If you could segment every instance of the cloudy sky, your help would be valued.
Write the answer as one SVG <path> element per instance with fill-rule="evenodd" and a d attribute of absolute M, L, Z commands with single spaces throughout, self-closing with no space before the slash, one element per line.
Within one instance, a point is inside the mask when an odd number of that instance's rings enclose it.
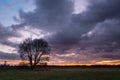
<path fill-rule="evenodd" d="M 120 10 L 120 0 L 0 0 L 0 59 L 14 60 L 18 60 L 19 59 L 19 55 L 17 53 L 17 46 L 20 42 L 26 38 L 30 37 L 35 38 L 42 38 L 48 41 L 52 48 L 50 62 L 52 64 L 104 64 L 102 63 L 109 64 L 120 64 Z"/>

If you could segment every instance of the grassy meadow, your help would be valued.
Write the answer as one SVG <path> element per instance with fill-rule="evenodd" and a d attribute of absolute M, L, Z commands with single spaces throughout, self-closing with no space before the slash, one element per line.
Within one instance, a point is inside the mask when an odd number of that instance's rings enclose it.
<path fill-rule="evenodd" d="M 100 67 L 95 68 L 89 67 L 91 68 L 87 67 L 89 68 L 73 67 L 47 67 L 43 68 L 36 68 L 35 70 L 23 69 L 16 69 L 12 68 L 6 69 L 1 69 L 0 72 L 0 80 L 120 80 L 120 68 L 98 68 Z"/>

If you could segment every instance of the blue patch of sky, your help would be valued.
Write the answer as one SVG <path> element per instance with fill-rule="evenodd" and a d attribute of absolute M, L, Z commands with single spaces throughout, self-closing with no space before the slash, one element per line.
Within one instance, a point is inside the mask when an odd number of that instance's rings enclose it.
<path fill-rule="evenodd" d="M 35 9 L 35 7 L 31 1 L 29 0 L 0 0 L 0 23 L 5 26 L 9 26 L 13 24 L 18 24 L 18 22 L 16 22 L 13 18 L 13 16 L 15 16 L 19 15 L 18 11 L 21 9 L 25 11 L 30 11 L 34 9 Z"/>

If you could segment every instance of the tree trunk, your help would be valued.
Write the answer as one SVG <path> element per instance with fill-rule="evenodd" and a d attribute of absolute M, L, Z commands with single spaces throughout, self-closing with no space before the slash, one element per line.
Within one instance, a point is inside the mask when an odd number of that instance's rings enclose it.
<path fill-rule="evenodd" d="M 32 59 L 29 59 L 30 63 L 30 69 L 34 69 L 34 67 L 32 66 L 34 66 L 32 62 Z"/>

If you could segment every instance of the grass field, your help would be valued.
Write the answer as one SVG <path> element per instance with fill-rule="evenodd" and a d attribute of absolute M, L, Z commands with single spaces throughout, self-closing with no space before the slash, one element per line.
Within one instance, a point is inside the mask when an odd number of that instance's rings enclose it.
<path fill-rule="evenodd" d="M 73 68 L 66 68 L 68 67 L 62 68 L 56 68 L 52 67 L 54 68 L 42 68 L 33 70 L 23 69 L 1 69 L 0 72 L 0 80 L 120 80 L 120 69 L 118 68 L 79 68 L 81 67 Z"/>

